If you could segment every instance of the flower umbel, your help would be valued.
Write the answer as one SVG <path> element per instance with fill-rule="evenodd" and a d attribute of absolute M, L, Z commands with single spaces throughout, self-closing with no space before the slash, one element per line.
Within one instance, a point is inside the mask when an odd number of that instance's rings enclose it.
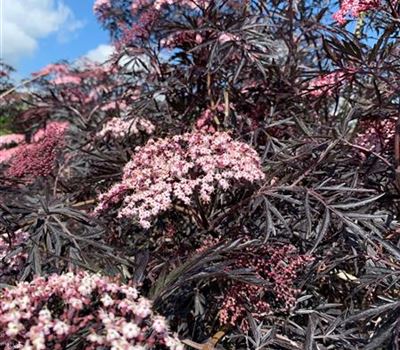
<path fill-rule="evenodd" d="M 48 278 L 38 277 L 29 283 L 25 282 L 19 283 L 15 288 L 3 290 L 0 294 L 0 328 L 7 331 L 0 333 L 0 346 L 9 349 L 21 348 L 26 349 L 65 349 L 80 334 L 82 338 L 80 349 L 99 349 L 104 347 L 114 349 L 133 349 L 133 346 L 143 346 L 143 350 L 159 346 L 168 349 L 178 350 L 183 348 L 179 341 L 168 333 L 165 319 L 160 316 L 154 316 L 151 307 L 151 302 L 140 296 L 134 287 L 121 284 L 110 279 L 99 275 L 82 272 L 59 275 L 53 275 Z"/>
<path fill-rule="evenodd" d="M 155 141 L 151 140 L 143 147 L 139 148 L 133 158 L 125 167 L 122 182 L 115 185 L 106 193 L 100 196 L 100 202 L 96 210 L 97 214 L 110 209 L 114 205 L 122 202 L 118 217 L 135 218 L 143 228 L 149 228 L 152 218 L 172 207 L 173 202 L 179 201 L 185 205 L 190 205 L 194 196 L 198 194 L 201 203 L 208 203 L 218 188 L 224 191 L 242 182 L 253 183 L 264 177 L 258 155 L 253 149 L 243 142 L 234 141 L 227 133 L 219 132 L 212 134 L 206 134 L 198 131 Z"/>
<path fill-rule="evenodd" d="M 30 144 L 26 144 L 19 146 L 17 151 L 13 155 L 7 174 L 8 176 L 25 178 L 29 182 L 39 176 L 48 176 L 52 171 L 55 165 L 55 161 L 60 150 L 64 143 L 65 133 L 68 125 L 64 123 L 55 122 L 48 125 L 46 129 L 40 132 L 41 137 L 37 135 L 34 136 L 34 142 Z"/>

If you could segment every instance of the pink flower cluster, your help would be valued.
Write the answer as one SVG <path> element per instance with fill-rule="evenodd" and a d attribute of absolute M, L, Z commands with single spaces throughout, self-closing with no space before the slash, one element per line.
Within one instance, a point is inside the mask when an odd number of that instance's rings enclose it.
<path fill-rule="evenodd" d="M 168 37 L 161 39 L 160 44 L 162 47 L 167 48 L 174 48 L 179 45 L 185 43 L 197 44 L 201 44 L 203 42 L 203 38 L 201 34 L 197 33 L 194 31 L 179 31 L 169 35 Z"/>
<path fill-rule="evenodd" d="M 33 73 L 34 76 L 41 76 L 53 74 L 68 74 L 69 72 L 70 71 L 68 66 L 64 64 L 49 64 L 40 70 L 40 71 Z"/>
<path fill-rule="evenodd" d="M 127 108 L 127 105 L 125 101 L 121 100 L 122 101 L 112 101 L 105 104 L 99 110 L 106 111 L 117 109 L 123 109 Z"/>
<path fill-rule="evenodd" d="M 302 269 L 314 259 L 310 256 L 306 255 L 298 255 L 295 247 L 291 245 L 263 245 L 258 249 L 254 250 L 254 247 L 248 248 L 243 252 L 234 257 L 234 266 L 237 268 L 251 268 L 259 278 L 267 281 L 272 286 L 255 285 L 251 285 L 241 282 L 236 282 L 230 287 L 225 295 L 220 313 L 219 318 L 221 324 L 230 324 L 234 326 L 239 326 L 244 331 L 248 329 L 248 324 L 246 318 L 248 308 L 254 317 L 259 319 L 276 311 L 286 311 L 295 306 L 296 301 L 296 297 L 299 292 L 294 286 L 298 273 Z"/>
<path fill-rule="evenodd" d="M 344 72 L 339 71 L 323 75 L 315 78 L 309 82 L 308 91 L 312 96 L 319 97 L 325 95 L 331 96 L 336 89 L 341 86 L 342 83 L 346 80 L 346 76 Z"/>
<path fill-rule="evenodd" d="M 27 255 L 24 253 L 18 253 L 9 257 L 7 257 L 12 251 L 22 244 L 28 239 L 29 235 L 25 232 L 19 230 L 15 232 L 14 236 L 10 237 L 6 234 L 0 235 L 0 281 L 4 282 L 3 278 L 8 277 L 13 274 L 19 273 L 26 261 Z"/>
<path fill-rule="evenodd" d="M 196 1 L 190 0 L 155 0 L 154 5 L 153 5 L 155 9 L 159 10 L 164 6 L 169 6 L 174 5 L 185 6 L 191 8 L 195 8 L 198 6 Z M 203 0 L 204 1 L 199 1 L 199 3 L 205 3 L 205 1 Z"/>
<path fill-rule="evenodd" d="M 201 130 L 205 132 L 211 133 L 215 132 L 215 127 L 214 129 L 215 122 L 216 124 L 222 115 L 223 117 L 223 113 L 225 110 L 225 105 L 221 103 L 216 105 L 212 108 L 208 108 L 202 112 L 202 113 L 195 123 L 196 129 Z M 232 105 L 228 107 L 232 109 L 235 107 Z"/>
<path fill-rule="evenodd" d="M 150 31 L 150 27 L 159 19 L 163 17 L 162 11 L 164 7 L 171 6 L 177 6 L 191 10 L 198 8 L 200 5 L 204 5 L 207 1 L 179 0 L 132 0 L 131 11 L 133 16 L 137 17 L 137 22 L 131 25 L 122 24 L 121 27 L 123 33 L 121 39 L 116 44 L 117 49 L 122 47 L 137 39 L 144 39 L 148 38 Z M 179 39 L 171 37 L 163 41 L 167 46 L 167 40 L 171 46 Z"/>
<path fill-rule="evenodd" d="M 81 104 L 81 108 L 89 107 L 89 109 L 93 108 L 92 103 L 99 101 L 104 94 L 109 94 L 119 83 L 114 75 L 117 68 L 111 64 L 105 64 L 101 65 L 87 60 L 82 62 L 80 69 L 69 74 L 59 75 L 54 78 L 51 82 L 54 86 L 61 85 L 62 89 L 59 90 L 62 97 L 70 102 Z M 87 88 L 88 86 L 92 87 L 88 92 Z"/>
<path fill-rule="evenodd" d="M 19 147 L 15 147 L 11 148 L 5 148 L 0 150 L 0 164 L 3 164 L 8 162 L 14 155 L 17 151 L 18 151 Z"/>
<path fill-rule="evenodd" d="M 107 63 L 100 64 L 89 59 L 83 59 L 81 62 L 82 66 L 80 70 L 79 71 L 80 76 L 84 79 L 89 78 L 107 77 L 111 74 L 114 74 L 118 72 L 118 66 L 112 63 L 107 62 Z"/>
<path fill-rule="evenodd" d="M 333 19 L 339 23 L 344 25 L 347 21 L 346 16 L 350 16 L 356 18 L 363 12 L 376 9 L 380 7 L 380 0 L 343 0 L 339 10 L 333 14 Z"/>
<path fill-rule="evenodd" d="M 209 236 L 207 237 L 202 238 L 201 242 L 201 246 L 195 250 L 195 252 L 196 254 L 203 253 L 213 247 L 217 246 L 221 242 L 220 238 L 216 237 Z"/>
<path fill-rule="evenodd" d="M 114 43 L 115 46 L 118 51 L 122 50 L 132 42 L 138 39 L 144 39 L 148 38 L 149 34 L 149 29 L 144 26 L 142 22 L 137 22 L 139 23 L 135 23 L 128 27 L 126 26 L 122 26 L 122 34 L 119 40 Z"/>
<path fill-rule="evenodd" d="M 51 64 L 46 66 L 39 71 L 32 74 L 35 76 L 40 76 L 51 75 L 55 77 L 50 82 L 55 85 L 63 85 L 68 84 L 77 85 L 81 83 L 81 78 L 77 75 L 71 72 L 70 67 L 65 64 Z"/>
<path fill-rule="evenodd" d="M 83 272 L 58 275 L 53 275 L 47 278 L 37 277 L 31 282 L 21 282 L 15 288 L 5 289 L 0 292 L 0 347 L 7 350 L 18 349 L 28 350 L 63 349 L 67 348 L 79 339 L 81 343 L 79 349 L 92 350 L 99 349 L 129 350 L 148 349 L 155 347 L 176 350 L 180 350 L 184 348 L 177 339 L 169 334 L 167 321 L 163 317 L 154 315 L 151 309 L 151 301 L 139 296 L 138 292 L 134 287 L 118 283 L 108 278 Z"/>
<path fill-rule="evenodd" d="M 50 83 L 56 86 L 61 85 L 68 85 L 69 89 L 65 91 L 65 95 L 71 95 L 71 99 L 77 99 L 75 100 L 93 98 L 93 94 L 98 94 L 98 92 L 106 89 L 107 88 L 104 84 L 98 83 L 102 80 L 109 80 L 110 75 L 115 73 L 117 68 L 113 65 L 109 64 L 98 64 L 87 59 L 80 60 L 80 69 L 75 69 L 65 64 L 52 64 L 45 67 L 34 75 L 38 76 L 51 75 Z M 82 89 L 77 89 L 84 79 L 91 79 L 97 83 L 91 92 L 92 96 L 82 96 Z"/>
<path fill-rule="evenodd" d="M 58 76 L 54 79 L 51 82 L 55 85 L 65 85 L 67 84 L 78 85 L 81 83 L 81 79 L 80 77 L 76 75 L 68 74 L 69 75 L 64 75 Z"/>
<path fill-rule="evenodd" d="M 211 201 L 211 196 L 219 188 L 225 191 L 235 184 L 242 182 L 253 183 L 264 177 L 259 158 L 255 150 L 244 143 L 235 141 L 225 132 L 219 132 L 212 134 L 206 134 L 198 131 L 157 140 L 151 140 L 144 146 L 138 149 L 130 162 L 125 165 L 122 182 L 115 185 L 105 194 L 100 195 L 99 204 L 95 212 L 100 213 L 110 209 L 114 205 L 122 203 L 118 217 L 135 218 L 143 228 L 150 228 L 152 218 L 172 207 L 175 201 L 180 201 L 183 205 L 192 206 L 193 197 L 198 195 L 201 202 L 205 204 Z"/>
<path fill-rule="evenodd" d="M 25 138 L 23 134 L 9 134 L 5 135 L 1 135 L 0 138 L 0 149 L 6 147 L 7 147 L 13 144 L 17 145 L 18 144 L 24 141 Z"/>
<path fill-rule="evenodd" d="M 389 146 L 393 144 L 395 133 L 396 124 L 397 118 L 391 118 L 393 119 L 375 120 L 367 120 L 361 121 L 359 126 L 360 132 L 356 136 L 354 140 L 354 144 L 375 152 L 381 152 L 385 150 Z"/>
<path fill-rule="evenodd" d="M 136 118 L 132 120 L 124 120 L 120 118 L 115 117 L 108 121 L 103 127 L 101 131 L 97 133 L 97 137 L 104 137 L 108 135 L 113 138 L 118 139 L 122 139 L 128 136 L 138 134 L 142 131 L 148 134 L 152 134 L 155 130 L 155 126 L 149 121 L 143 118 Z"/>
<path fill-rule="evenodd" d="M 13 156 L 9 163 L 9 167 L 6 172 L 7 176 L 25 178 L 28 182 L 32 181 L 39 176 L 48 176 L 52 171 L 55 165 L 56 158 L 61 148 L 64 144 L 65 133 L 68 127 L 68 123 L 54 122 L 48 125 L 43 131 L 38 132 L 33 138 L 33 143 L 19 145 L 13 155 Z"/>
<path fill-rule="evenodd" d="M 12 158 L 14 154 L 18 149 L 18 145 L 24 142 L 25 137 L 21 134 L 7 134 L 9 135 L 4 135 L 0 136 L 0 164 L 6 163 Z"/>
<path fill-rule="evenodd" d="M 223 44 L 227 42 L 232 41 L 236 42 L 240 40 L 240 37 L 237 35 L 231 33 L 223 32 L 225 33 L 221 33 L 218 37 L 218 42 L 221 44 Z"/>
<path fill-rule="evenodd" d="M 108 11 L 111 7 L 111 0 L 95 0 L 93 7 L 93 9 L 94 13 L 100 16 L 103 16 L 103 11 Z"/>
<path fill-rule="evenodd" d="M 118 41 L 115 44 L 116 49 L 119 50 L 123 49 L 127 46 L 132 42 L 138 39 L 147 39 L 150 34 L 150 28 L 153 24 L 160 16 L 159 11 L 150 6 L 145 9 L 141 9 L 139 14 L 133 10 L 134 7 L 132 7 L 132 11 L 133 15 L 139 17 L 135 23 L 128 25 L 124 23 L 120 25 L 120 29 L 122 30 L 122 34 Z M 141 1 L 139 5 L 149 5 L 149 2 L 145 1 Z"/>
<path fill-rule="evenodd" d="M 161 39 L 160 44 L 162 47 L 169 48 L 174 48 L 179 45 L 184 44 L 194 44 L 200 45 L 204 40 L 204 36 L 214 34 L 209 30 L 200 32 L 189 30 L 183 31 L 177 31 L 169 35 L 168 37 Z M 218 33 L 216 40 L 222 45 L 228 42 L 238 42 L 242 39 L 237 35 L 227 32 Z M 250 49 L 249 45 L 244 46 L 248 49 Z"/>
<path fill-rule="evenodd" d="M 154 0 L 156 1 L 150 0 L 133 0 L 132 2 L 131 9 L 133 14 L 137 14 L 140 10 L 141 11 L 145 8 L 150 8 L 154 9 L 158 11 L 162 9 L 163 6 L 170 6 L 175 5 L 187 7 L 192 9 L 196 8 L 201 4 L 205 5 L 206 1 L 204 0 L 200 1 L 186 0 Z"/>

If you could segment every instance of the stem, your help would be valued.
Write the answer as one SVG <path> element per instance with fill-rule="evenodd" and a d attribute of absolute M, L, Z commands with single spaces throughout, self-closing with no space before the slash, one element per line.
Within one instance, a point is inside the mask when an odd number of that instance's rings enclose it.
<path fill-rule="evenodd" d="M 203 228 L 207 229 L 209 227 L 209 223 L 208 221 L 203 207 L 197 193 L 195 191 L 195 198 L 196 204 L 198 208 L 200 216 L 202 223 Z"/>
<path fill-rule="evenodd" d="M 19 88 L 24 86 L 40 78 L 46 74 L 40 74 L 42 75 L 38 75 L 31 79 L 23 81 L 23 82 L 6 91 L 0 95 L 0 99 L 4 98 L 5 97 L 13 92 Z"/>

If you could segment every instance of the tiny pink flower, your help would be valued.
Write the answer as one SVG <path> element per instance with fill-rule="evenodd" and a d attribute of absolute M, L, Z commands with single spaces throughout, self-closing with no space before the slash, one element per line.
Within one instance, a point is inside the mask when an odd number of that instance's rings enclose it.
<path fill-rule="evenodd" d="M 124 324 L 122 328 L 122 333 L 125 337 L 126 339 L 130 339 L 138 337 L 141 331 L 139 327 L 134 323 L 130 322 L 128 322 Z"/>

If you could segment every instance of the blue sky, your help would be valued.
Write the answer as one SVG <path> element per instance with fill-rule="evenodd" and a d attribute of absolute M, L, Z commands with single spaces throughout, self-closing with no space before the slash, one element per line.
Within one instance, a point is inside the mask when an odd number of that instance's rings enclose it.
<path fill-rule="evenodd" d="M 64 59 L 73 60 L 86 55 L 90 52 L 89 56 L 94 59 L 103 60 L 105 54 L 110 51 L 108 33 L 101 28 L 94 15 L 92 9 L 94 0 L 0 0 L 1 14 L 1 57 L 5 62 L 14 66 L 17 70 L 17 77 L 25 77 L 38 70 L 47 64 Z"/>

